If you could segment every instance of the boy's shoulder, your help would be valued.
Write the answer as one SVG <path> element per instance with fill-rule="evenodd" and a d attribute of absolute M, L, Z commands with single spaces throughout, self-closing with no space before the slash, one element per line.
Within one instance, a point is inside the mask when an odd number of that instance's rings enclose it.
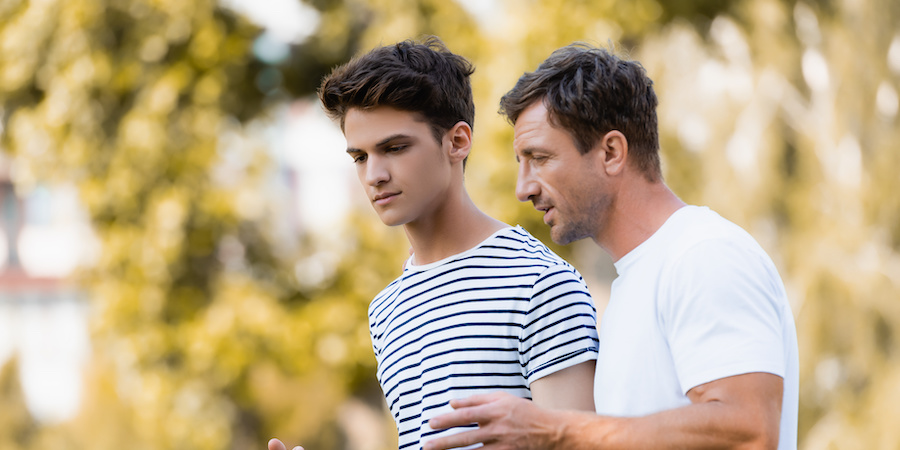
<path fill-rule="evenodd" d="M 522 252 L 529 253 L 546 258 L 550 261 L 560 260 L 564 261 L 546 245 L 522 227 L 519 224 L 502 230 L 480 246 L 481 247 L 517 252 Z"/>
<path fill-rule="evenodd" d="M 402 272 L 373 298 L 372 305 L 382 304 L 383 300 L 411 295 L 409 292 L 417 293 L 435 286 L 471 277 L 478 278 L 482 284 L 490 277 L 507 278 L 514 276 L 520 281 L 525 277 L 531 277 L 530 283 L 535 283 L 550 272 L 570 272 L 580 279 L 575 268 L 519 225 L 502 229 L 472 249 L 437 262 L 421 266 L 413 265 L 408 259 Z"/>

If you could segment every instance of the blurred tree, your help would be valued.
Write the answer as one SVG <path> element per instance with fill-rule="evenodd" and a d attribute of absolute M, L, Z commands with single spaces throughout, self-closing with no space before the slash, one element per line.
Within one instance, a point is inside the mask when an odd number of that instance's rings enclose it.
<path fill-rule="evenodd" d="M 896 146 L 898 137 L 897 96 L 900 67 L 900 38 L 894 25 L 900 18 L 897 2 L 783 2 L 771 0 L 737 3 L 730 14 L 714 18 L 705 37 L 689 26 L 675 25 L 645 43 L 638 57 L 648 67 L 661 95 L 660 120 L 668 180 L 689 202 L 707 204 L 744 226 L 762 242 L 781 268 L 797 318 L 801 357 L 800 435 L 802 448 L 895 448 L 900 436 L 892 423 L 900 412 L 896 405 L 900 375 L 896 338 L 900 325 L 900 255 L 897 237 L 899 204 L 895 195 L 900 181 L 894 171 L 900 162 Z"/>
<path fill-rule="evenodd" d="M 242 133 L 249 120 L 260 119 L 289 92 L 299 95 L 312 93 L 324 68 L 353 48 L 352 36 L 323 50 L 316 47 L 321 37 L 299 47 L 295 59 L 325 62 L 288 64 L 291 82 L 279 91 L 259 82 L 269 67 L 252 55 L 259 29 L 213 0 L 191 2 L 129 0 L 4 2 L 0 6 L 0 125 L 3 149 L 15 157 L 15 183 L 26 191 L 41 182 L 75 182 L 103 247 L 98 262 L 81 277 L 92 300 L 96 367 L 111 368 L 113 376 L 94 376 L 78 425 L 44 430 L 44 444 L 64 436 L 69 448 L 246 448 L 260 445 L 287 418 L 302 418 L 295 435 L 320 448 L 339 448 L 342 438 L 334 417 L 338 406 L 372 365 L 364 316 L 368 299 L 348 293 L 346 270 L 325 288 L 307 289 L 298 282 L 293 263 L 309 253 L 296 238 L 277 233 L 278 204 L 268 196 L 268 178 L 278 174 L 264 147 L 225 143 L 223 136 Z M 23 448 L 40 440 L 9 434 Z M 339 3 L 318 2 L 328 17 Z M 337 15 L 322 28 L 333 31 L 343 16 Z M 99 433 L 117 422 L 116 432 Z"/>
<path fill-rule="evenodd" d="M 17 449 L 21 443 L 31 441 L 39 426 L 28 412 L 18 376 L 18 361 L 14 358 L 0 366 L 0 450 L 10 450 Z"/>

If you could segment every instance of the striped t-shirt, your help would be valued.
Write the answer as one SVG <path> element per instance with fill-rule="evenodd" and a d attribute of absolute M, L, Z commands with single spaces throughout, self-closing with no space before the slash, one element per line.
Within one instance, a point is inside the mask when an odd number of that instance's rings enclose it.
<path fill-rule="evenodd" d="M 499 231 L 472 249 L 431 264 L 416 266 L 408 262 L 402 275 L 391 283 L 371 302 L 369 310 L 370 331 L 378 366 L 377 375 L 398 428 L 400 449 L 420 449 L 426 440 L 463 431 L 466 427 L 440 431 L 433 431 L 426 423 L 430 418 L 451 411 L 448 400 L 501 390 L 520 397 L 531 398 L 530 383 L 544 376 L 597 357 L 596 315 L 592 300 L 579 273 L 520 226 Z"/>

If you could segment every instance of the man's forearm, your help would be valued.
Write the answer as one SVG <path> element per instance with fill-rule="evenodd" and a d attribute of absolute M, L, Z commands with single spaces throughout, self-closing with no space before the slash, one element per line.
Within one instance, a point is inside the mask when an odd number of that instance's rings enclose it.
<path fill-rule="evenodd" d="M 441 418 L 432 419 L 432 426 L 439 428 L 477 422 L 481 427 L 475 431 L 448 436 L 426 444 L 426 450 L 456 448 L 479 442 L 503 444 L 499 448 L 512 448 L 534 450 L 570 450 L 672 448 L 733 448 L 737 449 L 776 448 L 778 443 L 777 416 L 774 433 L 759 432 L 768 428 L 759 425 L 735 406 L 714 402 L 695 404 L 646 416 L 627 418 L 603 416 L 579 411 L 549 410 L 517 398 L 497 397 L 499 403 L 492 405 L 480 400 L 481 406 Z"/>
<path fill-rule="evenodd" d="M 775 434 L 759 432 L 768 428 L 763 424 L 755 423 L 746 415 L 725 404 L 714 402 L 695 404 L 642 417 L 624 418 L 601 416 L 576 412 L 557 413 L 549 420 L 553 425 L 554 433 L 545 433 L 548 439 L 553 439 L 550 448 L 564 450 L 623 449 L 658 448 L 724 448 L 747 449 L 777 448 L 778 440 L 777 425 L 780 418 L 774 417 L 776 430 Z"/>
<path fill-rule="evenodd" d="M 432 428 L 441 429 L 478 423 L 479 429 L 440 438 L 426 444 L 426 450 L 450 449 L 480 443 L 490 443 L 497 448 L 579 450 L 605 449 L 684 448 L 724 448 L 747 449 L 778 448 L 781 415 L 782 379 L 776 375 L 764 373 L 751 373 L 716 380 L 693 388 L 687 394 L 692 403 L 686 406 L 640 417 L 621 418 L 574 411 L 549 410 L 536 406 L 532 402 L 503 393 L 485 394 L 450 402 L 456 411 L 431 419 Z"/>

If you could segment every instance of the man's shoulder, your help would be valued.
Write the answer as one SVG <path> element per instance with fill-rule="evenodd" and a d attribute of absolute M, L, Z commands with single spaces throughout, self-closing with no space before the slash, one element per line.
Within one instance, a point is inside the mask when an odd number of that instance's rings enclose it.
<path fill-rule="evenodd" d="M 748 286 L 756 286 L 756 290 L 770 291 L 774 296 L 783 296 L 780 277 L 773 261 L 759 243 L 746 230 L 708 209 L 700 212 L 699 217 L 689 225 L 673 245 L 670 252 L 662 258 L 662 262 L 660 283 L 678 287 L 674 292 L 697 290 L 712 292 L 720 290 L 749 289 Z M 735 298 L 743 293 L 737 292 L 733 295 L 720 296 Z"/>
<path fill-rule="evenodd" d="M 689 206 L 684 209 L 683 214 L 679 221 L 675 224 L 678 229 L 670 236 L 672 243 L 670 254 L 674 259 L 681 259 L 689 254 L 720 249 L 735 248 L 755 253 L 764 252 L 758 243 L 745 229 L 715 212 L 707 207 Z"/>

